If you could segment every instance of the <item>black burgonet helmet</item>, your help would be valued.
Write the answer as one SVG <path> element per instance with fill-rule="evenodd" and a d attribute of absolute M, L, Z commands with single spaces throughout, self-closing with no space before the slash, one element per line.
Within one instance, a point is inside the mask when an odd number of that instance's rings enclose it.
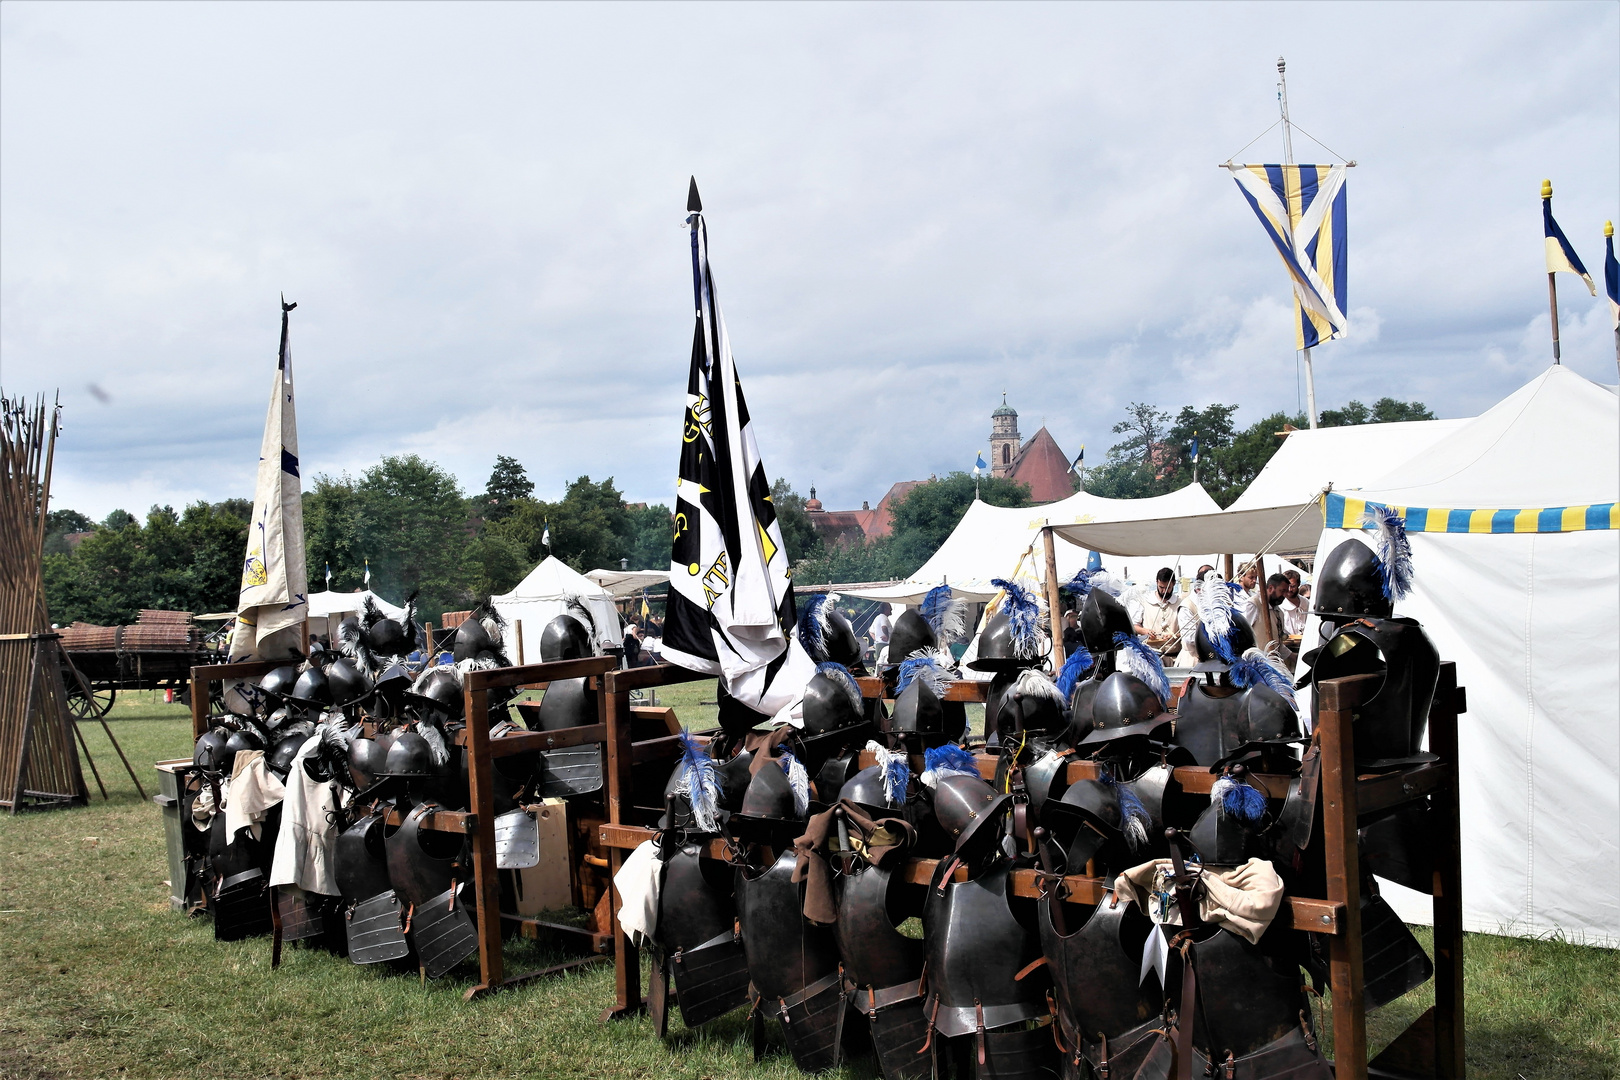
<path fill-rule="evenodd" d="M 342 706 L 358 703 L 372 693 L 374 684 L 370 677 L 348 658 L 339 658 L 326 667 L 325 674 L 333 705 Z"/>
<path fill-rule="evenodd" d="M 195 744 L 193 762 L 197 767 L 209 771 L 224 771 L 228 766 L 226 758 L 227 733 L 217 728 L 209 731 L 200 737 Z"/>
<path fill-rule="evenodd" d="M 893 622 L 888 649 L 888 664 L 897 665 L 913 653 L 922 650 L 932 651 L 938 646 L 937 638 L 932 628 L 915 608 L 908 608 Z"/>
<path fill-rule="evenodd" d="M 818 670 L 805 687 L 802 707 L 803 731 L 808 735 L 817 735 L 856 725 L 862 722 L 859 692 L 847 670 L 840 667 Z"/>
<path fill-rule="evenodd" d="M 319 666 L 311 665 L 307 670 L 300 674 L 288 698 L 309 708 L 319 708 L 333 704 L 333 696 L 327 675 Z"/>
<path fill-rule="evenodd" d="M 1118 633 L 1132 634 L 1133 626 L 1128 611 L 1117 599 L 1102 588 L 1093 588 L 1087 595 L 1080 614 L 1079 625 L 1083 642 L 1088 650 L 1095 655 L 1114 650 L 1116 646 L 1114 635 Z"/>
<path fill-rule="evenodd" d="M 427 778 L 437 774 L 430 745 L 422 736 L 414 731 L 404 731 L 397 734 L 387 752 L 384 763 L 383 775 L 408 779 Z"/>
<path fill-rule="evenodd" d="M 1196 672 L 1227 672 L 1231 666 L 1216 649 L 1208 634 L 1204 622 L 1200 619 L 1197 626 L 1195 646 L 1198 662 L 1192 669 Z M 1234 610 L 1231 614 L 1232 631 L 1229 636 L 1229 644 L 1233 657 L 1241 657 L 1248 650 L 1256 646 L 1256 637 L 1247 619 Z"/>
<path fill-rule="evenodd" d="M 884 726 L 887 732 L 900 736 L 908 742 L 928 747 L 940 745 L 947 741 L 944 704 L 924 679 L 919 677 L 912 680 L 896 699 L 894 710 Z"/>
<path fill-rule="evenodd" d="M 387 755 L 394 740 L 393 735 L 380 733 L 372 738 L 357 737 L 349 743 L 348 761 L 350 774 L 357 788 L 363 791 L 387 773 Z"/>
<path fill-rule="evenodd" d="M 394 618 L 383 618 L 364 631 L 365 642 L 373 653 L 381 657 L 398 657 L 409 653 L 416 647 L 416 636 L 414 627 Z"/>
<path fill-rule="evenodd" d="M 1124 841 L 1122 830 L 1123 818 L 1116 790 L 1099 780 L 1082 779 L 1069 786 L 1060 799 L 1047 801 L 1041 811 L 1041 822 L 1050 835 L 1051 849 L 1061 860 L 1068 873 L 1082 873 L 1086 863 L 1100 854 L 1117 852 Z"/>
<path fill-rule="evenodd" d="M 249 728 L 243 728 L 231 733 L 227 738 L 224 749 L 222 771 L 228 771 L 233 768 L 236 755 L 241 752 L 266 749 L 264 742 L 257 732 Z"/>
<path fill-rule="evenodd" d="M 407 702 L 429 711 L 455 719 L 461 717 L 464 710 L 464 700 L 461 684 L 452 672 L 442 667 L 433 670 L 419 682 L 417 689 L 408 692 L 404 695 Z"/>
<path fill-rule="evenodd" d="M 285 782 L 293 762 L 308 737 L 302 733 L 283 737 L 276 742 L 267 756 L 267 768 Z"/>
<path fill-rule="evenodd" d="M 996 672 L 1022 669 L 1040 665 L 1044 658 L 1038 651 L 1019 647 L 1015 641 L 1012 618 L 1008 612 L 1002 611 L 993 616 L 980 635 L 978 653 L 968 666 L 974 670 Z"/>
<path fill-rule="evenodd" d="M 889 804 L 882 766 L 874 765 L 859 771 L 844 784 L 838 793 L 838 799 L 852 802 L 866 810 L 874 817 L 889 816 L 895 808 Z"/>
<path fill-rule="evenodd" d="M 568 614 L 560 614 L 547 623 L 541 632 L 540 657 L 542 662 L 552 662 L 590 658 L 593 654 L 589 629 L 577 618 Z"/>
<path fill-rule="evenodd" d="M 278 703 L 291 693 L 298 678 L 297 667 L 290 665 L 284 665 L 274 669 L 261 678 L 257 689 Z"/>
<path fill-rule="evenodd" d="M 1004 793 L 997 793 L 990 784 L 979 778 L 957 774 L 944 777 L 935 786 L 933 796 L 934 816 L 953 843 L 955 854 L 970 865 L 995 848 L 999 837 L 1000 826 L 1012 809 L 1012 795 Z"/>
<path fill-rule="evenodd" d="M 1313 612 L 1323 619 L 1335 622 L 1346 622 L 1361 618 L 1387 619 L 1393 616 L 1393 603 L 1384 593 L 1382 564 L 1373 549 L 1359 539 L 1352 537 L 1342 542 L 1329 554 L 1316 574 L 1313 589 Z"/>
<path fill-rule="evenodd" d="M 1135 676 L 1117 670 L 1098 686 L 1091 701 L 1092 731 L 1082 739 L 1080 745 L 1091 745 L 1135 735 L 1148 735 L 1173 721 L 1175 716 L 1166 712 L 1162 702 L 1152 688 Z"/>

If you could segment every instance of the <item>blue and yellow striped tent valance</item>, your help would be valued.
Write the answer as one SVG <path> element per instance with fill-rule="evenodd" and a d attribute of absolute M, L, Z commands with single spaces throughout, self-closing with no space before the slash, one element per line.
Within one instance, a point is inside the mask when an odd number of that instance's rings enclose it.
<path fill-rule="evenodd" d="M 1546 533 L 1620 529 L 1620 504 L 1609 502 L 1579 506 L 1520 509 L 1464 509 L 1409 507 L 1395 507 L 1403 516 L 1408 532 L 1491 534 Z M 1366 507 L 1385 505 L 1340 494 L 1327 493 L 1324 506 L 1325 527 L 1332 529 L 1362 529 Z"/>

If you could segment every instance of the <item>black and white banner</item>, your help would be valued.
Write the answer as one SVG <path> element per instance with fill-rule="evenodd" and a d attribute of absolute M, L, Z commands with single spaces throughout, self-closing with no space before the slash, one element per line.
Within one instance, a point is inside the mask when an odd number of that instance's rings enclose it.
<path fill-rule="evenodd" d="M 815 665 L 794 640 L 795 609 L 787 556 L 710 271 L 705 223 L 694 181 L 688 203 L 693 266 L 695 324 L 674 517 L 670 591 L 662 644 L 663 657 L 681 667 L 722 676 L 732 697 L 760 712 L 773 715 L 799 699 Z"/>

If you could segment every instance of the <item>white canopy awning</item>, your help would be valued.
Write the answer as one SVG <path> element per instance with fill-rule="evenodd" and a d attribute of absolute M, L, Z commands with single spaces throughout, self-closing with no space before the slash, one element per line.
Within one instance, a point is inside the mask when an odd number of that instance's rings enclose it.
<path fill-rule="evenodd" d="M 651 586 L 668 583 L 670 576 L 668 570 L 642 570 L 628 571 L 601 569 L 595 569 L 587 572 L 585 576 L 606 590 L 615 598 L 633 595 Z"/>
<path fill-rule="evenodd" d="M 1313 552 L 1324 526 L 1320 509 L 1306 508 L 1330 482 L 1338 492 L 1356 489 L 1384 475 L 1472 421 L 1462 419 L 1362 425 L 1292 432 L 1242 495 L 1227 510 L 1104 523 L 1082 523 L 1057 529 L 1058 534 L 1071 542 L 1104 553 L 1123 556 L 1157 556 L 1209 551 L 1249 554 L 1263 549 L 1279 553 Z"/>
<path fill-rule="evenodd" d="M 312 619 L 361 612 L 367 596 L 386 617 L 398 618 L 404 614 L 404 609 L 388 602 L 370 590 L 362 590 L 353 593 L 325 591 L 308 595 L 308 617 Z"/>
<path fill-rule="evenodd" d="M 1218 512 L 1219 507 L 1200 485 L 1194 484 L 1169 494 L 1148 499 L 1116 500 L 1081 492 L 1055 503 L 1023 508 L 996 507 L 976 500 L 934 556 L 905 582 L 847 590 L 847 594 L 895 603 L 917 604 L 931 588 L 947 582 L 960 599 L 989 600 L 999 591 L 990 579 L 1009 577 L 1016 573 L 1044 581 L 1045 562 L 1039 531 L 1050 524 L 1060 536 L 1069 527 L 1088 522 L 1114 522 Z M 1059 580 L 1067 580 L 1085 566 L 1086 551 L 1067 544 L 1055 547 Z M 1197 545 L 1171 554 L 1201 555 L 1213 549 Z M 1019 567 L 1021 558 L 1033 548 L 1035 553 Z"/>

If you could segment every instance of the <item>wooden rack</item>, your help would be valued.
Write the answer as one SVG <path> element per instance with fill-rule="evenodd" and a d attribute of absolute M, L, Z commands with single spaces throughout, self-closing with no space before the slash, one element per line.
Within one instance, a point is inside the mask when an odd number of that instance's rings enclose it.
<path fill-rule="evenodd" d="M 1456 684 L 1455 664 L 1445 662 L 1429 720 L 1429 744 L 1439 761 L 1364 777 L 1355 774 L 1352 710 L 1376 690 L 1377 676 L 1357 676 L 1322 682 L 1316 689 L 1320 704 L 1317 728 L 1322 754 L 1320 812 L 1326 847 L 1326 898 L 1292 897 L 1282 911 L 1296 929 L 1329 936 L 1336 1076 L 1348 1080 L 1412 1077 L 1465 1077 L 1457 718 L 1465 709 L 1465 694 Z M 1360 917 L 1360 877 L 1357 840 L 1359 818 L 1432 795 L 1439 835 L 1434 894 L 1435 1005 L 1369 1064 L 1367 1056 Z M 628 730 L 628 691 L 711 677 L 663 665 L 607 674 L 609 775 L 628 769 L 627 757 L 615 744 Z M 619 779 L 597 839 L 609 852 L 615 875 L 627 853 L 656 834 L 621 796 L 630 790 L 627 772 Z M 616 1001 L 602 1019 L 626 1017 L 646 1008 L 641 992 L 639 951 L 621 930 L 617 917 L 619 898 L 612 894 L 612 931 L 615 944 Z M 1074 903 L 1098 904 L 1111 881 L 1073 874 L 1063 879 Z M 1204 767 L 1177 767 L 1174 778 L 1185 792 L 1208 793 L 1217 778 Z M 899 868 L 906 883 L 929 884 L 938 860 L 912 859 Z M 963 681 L 951 685 L 944 700 L 982 703 L 987 684 Z M 1041 895 L 1034 870 L 1017 870 L 1010 876 L 1013 895 L 1033 898 Z M 1251 774 L 1249 779 L 1275 799 L 1286 795 L 1291 776 Z M 1096 777 L 1096 764 L 1078 760 L 1068 765 L 1069 781 Z M 857 682 L 865 698 L 883 694 L 881 679 L 861 678 Z M 993 778 L 998 759 L 983 753 L 976 758 L 982 776 Z M 725 841 L 711 840 L 707 855 L 721 860 L 727 856 Z"/>

